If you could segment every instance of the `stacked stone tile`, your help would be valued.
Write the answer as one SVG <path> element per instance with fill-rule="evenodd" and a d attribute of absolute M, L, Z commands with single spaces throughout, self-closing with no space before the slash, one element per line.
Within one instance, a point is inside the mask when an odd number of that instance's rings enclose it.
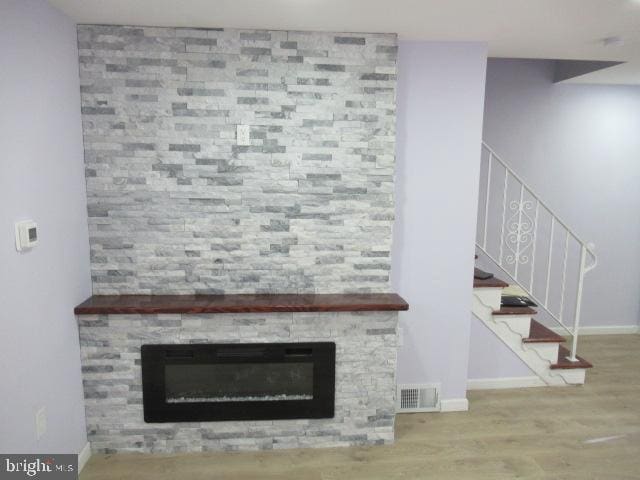
<path fill-rule="evenodd" d="M 397 312 L 364 312 L 360 313 L 299 313 L 175 315 L 81 315 L 79 321 L 88 437 L 94 452 L 175 452 L 229 450 L 243 450 L 383 444 L 393 442 L 394 400 L 397 341 Z M 335 418 L 323 419 L 234 422 L 204 422 L 148 424 L 143 421 L 140 358 L 140 345 L 148 343 L 313 342 L 336 341 L 336 377 Z"/>
<path fill-rule="evenodd" d="M 79 26 L 78 33 L 92 272 L 94 293 L 276 293 L 388 291 L 392 221 L 395 127 L 396 35 L 94 26 Z M 251 146 L 237 146 L 235 133 L 237 124 L 250 124 Z"/>

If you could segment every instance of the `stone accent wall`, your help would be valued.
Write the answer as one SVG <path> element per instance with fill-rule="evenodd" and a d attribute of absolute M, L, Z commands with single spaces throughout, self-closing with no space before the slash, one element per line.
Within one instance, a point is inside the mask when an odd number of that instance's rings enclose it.
<path fill-rule="evenodd" d="M 381 34 L 344 34 L 300 32 L 153 28 L 79 25 L 78 34 L 93 286 L 95 294 L 136 293 L 276 293 L 388 291 L 393 213 L 393 187 L 395 136 L 396 35 Z M 250 124 L 251 146 L 236 146 L 236 124 Z"/>
<path fill-rule="evenodd" d="M 173 452 L 346 446 L 390 443 L 394 440 L 396 354 L 397 348 L 397 312 L 364 312 L 360 313 L 300 313 L 173 315 L 79 315 L 82 368 L 85 395 L 88 438 L 94 452 Z M 336 341 L 336 377 L 335 418 L 327 419 L 146 424 L 143 419 L 140 346 L 149 343 L 302 342 Z"/>

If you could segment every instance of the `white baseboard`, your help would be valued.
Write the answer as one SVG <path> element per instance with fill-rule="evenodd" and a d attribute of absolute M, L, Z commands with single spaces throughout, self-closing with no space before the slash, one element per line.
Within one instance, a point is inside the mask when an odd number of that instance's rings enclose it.
<path fill-rule="evenodd" d="M 467 390 L 473 390 L 500 389 L 523 388 L 545 386 L 545 382 L 536 376 L 528 376 L 524 377 L 511 377 L 491 378 L 469 379 L 467 383 Z"/>
<path fill-rule="evenodd" d="M 579 332 L 580 335 L 608 335 L 631 334 L 640 334 L 640 326 L 628 325 L 623 325 L 621 326 L 586 326 L 580 327 Z M 552 327 L 551 330 L 561 335 L 567 335 L 566 331 L 560 327 Z"/>
<path fill-rule="evenodd" d="M 91 447 L 89 442 L 87 442 L 78 455 L 78 474 L 82 471 L 86 464 L 89 460 L 91 456 Z"/>
<path fill-rule="evenodd" d="M 440 412 L 454 412 L 469 411 L 469 404 L 467 398 L 456 398 L 454 399 L 441 399 L 440 404 Z"/>

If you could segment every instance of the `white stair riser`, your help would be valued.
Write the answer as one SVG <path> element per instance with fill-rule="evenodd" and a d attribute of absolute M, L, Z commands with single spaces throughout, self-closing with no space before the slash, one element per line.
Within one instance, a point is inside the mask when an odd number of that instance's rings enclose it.
<path fill-rule="evenodd" d="M 478 291 L 487 289 L 474 289 L 472 305 L 472 312 L 478 318 L 520 358 L 525 364 L 530 367 L 547 386 L 565 386 L 569 384 L 584 384 L 584 369 L 566 370 L 553 370 L 549 367 L 557 361 L 559 343 L 523 343 L 523 339 L 528 337 L 531 323 L 531 316 L 494 315 L 495 306 L 486 304 L 483 300 L 488 297 L 482 294 L 478 295 Z"/>
<path fill-rule="evenodd" d="M 530 368 L 548 385 L 562 385 L 566 383 L 563 378 L 558 376 L 550 375 L 550 361 L 540 356 L 535 349 L 526 348 L 522 342 L 522 337 L 518 334 L 514 333 L 512 329 L 504 323 L 498 323 L 490 321 L 484 323 L 491 330 Z"/>
<path fill-rule="evenodd" d="M 585 383 L 586 369 L 579 368 L 581 369 L 552 370 L 551 372 L 559 377 L 563 379 L 566 384 L 575 385 L 582 385 Z"/>
<path fill-rule="evenodd" d="M 556 363 L 558 357 L 559 345 L 558 343 L 523 343 L 525 349 L 530 349 L 535 350 L 538 355 L 551 363 Z"/>
<path fill-rule="evenodd" d="M 503 288 L 474 288 L 473 293 L 480 299 L 483 304 L 492 308 L 492 311 L 500 310 L 501 304 L 501 300 Z"/>
<path fill-rule="evenodd" d="M 527 315 L 493 315 L 492 317 L 494 322 L 503 323 L 509 327 L 513 331 L 519 335 L 523 338 L 527 338 L 529 336 L 532 317 Z"/>

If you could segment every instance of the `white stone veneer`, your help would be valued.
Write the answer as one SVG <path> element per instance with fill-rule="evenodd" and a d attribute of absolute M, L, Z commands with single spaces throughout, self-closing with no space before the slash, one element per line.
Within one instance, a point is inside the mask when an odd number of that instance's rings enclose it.
<path fill-rule="evenodd" d="M 360 312 L 328 313 L 262 313 L 240 314 L 82 315 L 78 315 L 88 437 L 94 452 L 178 452 L 348 446 L 392 443 L 394 438 L 396 354 L 397 350 L 397 312 Z M 327 419 L 173 423 L 150 424 L 143 421 L 140 349 L 141 344 L 184 343 L 212 343 L 309 342 L 336 342 L 336 379 L 335 418 Z"/>

